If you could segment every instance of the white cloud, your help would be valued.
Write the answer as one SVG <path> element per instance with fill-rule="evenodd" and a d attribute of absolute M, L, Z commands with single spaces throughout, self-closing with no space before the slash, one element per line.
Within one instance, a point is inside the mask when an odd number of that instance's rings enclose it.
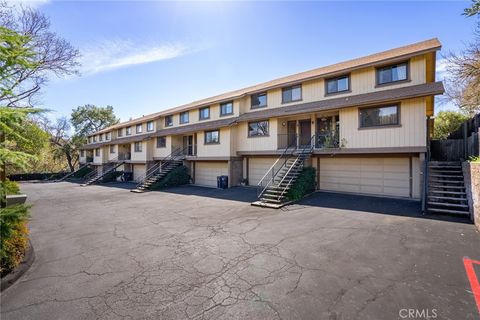
<path fill-rule="evenodd" d="M 82 65 L 81 70 L 82 74 L 89 75 L 110 70 L 159 61 L 164 60 L 171 59 L 182 56 L 192 51 L 185 45 L 181 43 L 157 44 L 141 45 L 135 44 L 131 41 L 119 40 L 107 41 L 94 45 L 90 45 L 80 50 L 82 55 L 81 61 Z"/>
<path fill-rule="evenodd" d="M 33 8 L 37 8 L 41 6 L 50 2 L 52 1 L 50 0 L 7 0 L 8 5 L 9 4 L 18 5 L 22 5 L 27 6 Z"/>
<path fill-rule="evenodd" d="M 438 80 L 444 80 L 447 74 L 448 64 L 448 63 L 447 59 L 441 58 L 443 59 L 438 59 L 436 63 L 436 71 L 437 75 L 436 75 Z"/>

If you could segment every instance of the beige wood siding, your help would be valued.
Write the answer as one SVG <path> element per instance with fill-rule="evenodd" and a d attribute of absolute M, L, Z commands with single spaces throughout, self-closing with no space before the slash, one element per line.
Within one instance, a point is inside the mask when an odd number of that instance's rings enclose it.
<path fill-rule="evenodd" d="M 359 112 L 357 107 L 347 108 L 340 110 L 340 139 L 344 139 L 347 148 L 367 148 L 390 147 L 415 146 L 426 146 L 426 136 L 425 99 L 420 98 L 418 99 L 411 99 L 402 101 L 400 105 L 400 120 L 401 126 L 395 127 L 359 129 Z"/>
<path fill-rule="evenodd" d="M 277 159 L 277 157 L 249 157 L 249 168 L 248 177 L 249 185 L 257 185 Z"/>
<path fill-rule="evenodd" d="M 277 150 L 277 144 L 278 122 L 277 118 L 270 118 L 269 121 L 269 136 L 255 137 L 248 137 L 248 122 L 243 122 L 238 125 L 236 131 L 236 137 L 237 151 L 246 151 L 269 150 Z"/>
<path fill-rule="evenodd" d="M 195 162 L 195 184 L 199 185 L 217 187 L 217 176 L 224 175 L 228 175 L 228 162 Z"/>
<path fill-rule="evenodd" d="M 110 146 L 107 146 L 106 152 L 108 153 L 108 158 L 109 160 L 113 160 L 117 158 L 118 156 L 118 145 L 114 145 L 114 153 L 111 153 L 110 150 Z"/>
<path fill-rule="evenodd" d="M 320 158 L 320 189 L 334 191 L 393 196 L 406 197 L 410 197 L 410 165 L 408 156 L 401 158 Z M 419 182 L 419 171 L 413 170 L 414 177 L 412 187 Z M 419 190 L 414 187 L 412 191 L 415 198 L 419 198 Z"/>
<path fill-rule="evenodd" d="M 135 142 L 131 142 L 131 160 L 134 161 L 146 161 L 151 159 L 151 156 L 152 150 L 149 150 L 149 146 L 147 142 L 148 141 L 141 141 L 142 148 L 142 152 L 135 152 Z"/>
<path fill-rule="evenodd" d="M 140 182 L 143 177 L 145 176 L 146 170 L 146 165 L 142 164 L 133 164 L 133 179 L 138 182 Z"/>
<path fill-rule="evenodd" d="M 220 136 L 220 143 L 216 144 L 205 144 L 204 130 L 197 133 L 197 157 L 227 157 L 231 155 L 230 142 L 231 138 L 230 133 L 230 128 L 222 128 L 219 130 Z"/>
<path fill-rule="evenodd" d="M 166 147 L 162 148 L 157 148 L 157 138 L 153 139 L 153 156 L 158 158 L 162 158 L 166 157 L 170 155 L 172 151 L 172 137 L 170 136 L 166 136 Z"/>

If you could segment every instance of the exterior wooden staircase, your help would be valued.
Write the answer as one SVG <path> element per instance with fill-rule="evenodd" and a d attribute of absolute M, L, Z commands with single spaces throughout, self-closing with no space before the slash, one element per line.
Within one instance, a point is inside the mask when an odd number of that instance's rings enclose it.
<path fill-rule="evenodd" d="M 86 182 L 80 186 L 87 186 L 97 182 L 101 179 L 107 174 L 113 171 L 120 166 L 126 162 L 123 160 L 117 161 L 117 159 L 116 159 L 103 166 L 105 167 L 103 169 L 101 172 L 97 169 L 94 169 L 92 172 L 85 176 Z"/>
<path fill-rule="evenodd" d="M 461 164 L 460 162 L 429 162 L 428 167 L 428 183 L 426 207 L 428 213 L 435 213 L 457 215 L 468 217 L 470 215 L 468 203 L 465 190 L 464 179 Z"/>
<path fill-rule="evenodd" d="M 183 160 L 185 157 L 185 151 L 189 148 L 187 147 L 175 149 L 171 154 L 159 161 L 154 165 L 148 169 L 141 181 L 134 189 L 129 191 L 137 193 L 142 193 L 150 190 L 151 186 L 165 178 L 171 171 L 183 164 Z"/>
<path fill-rule="evenodd" d="M 288 147 L 267 172 L 258 184 L 259 189 L 258 200 L 251 204 L 255 206 L 265 207 L 278 209 L 289 203 L 287 196 L 288 191 L 298 178 L 304 166 L 305 161 L 309 158 L 313 150 L 313 136 L 309 145 L 305 146 L 300 150 L 294 149 L 289 151 L 290 147 Z"/>

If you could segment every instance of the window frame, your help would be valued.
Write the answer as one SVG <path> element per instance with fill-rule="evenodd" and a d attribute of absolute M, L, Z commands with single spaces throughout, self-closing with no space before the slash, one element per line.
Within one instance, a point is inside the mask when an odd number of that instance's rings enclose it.
<path fill-rule="evenodd" d="M 130 126 L 125 128 L 126 136 L 128 136 L 132 135 L 132 127 Z"/>
<path fill-rule="evenodd" d="M 170 127 L 174 125 L 173 116 L 174 115 L 167 115 L 166 117 L 165 115 L 164 122 L 164 127 Z M 168 119 L 170 119 L 170 122 L 167 122 Z"/>
<path fill-rule="evenodd" d="M 94 143 L 97 142 L 97 137 L 98 136 L 94 135 L 92 140 L 93 140 Z"/>
<path fill-rule="evenodd" d="M 81 149 L 83 150 L 80 150 L 80 157 L 85 157 L 85 150 Z"/>
<path fill-rule="evenodd" d="M 110 140 L 110 133 L 105 133 L 105 140 L 108 141 Z"/>
<path fill-rule="evenodd" d="M 268 137 L 270 136 L 270 128 L 269 119 L 265 119 L 263 120 L 259 120 L 247 122 L 247 137 L 250 138 Z M 251 135 L 250 132 L 250 125 L 254 123 L 259 123 L 261 122 L 267 122 L 268 126 L 268 133 L 264 135 Z"/>
<path fill-rule="evenodd" d="M 220 144 L 220 129 L 216 129 L 212 130 L 208 130 L 204 131 L 204 144 L 207 145 L 211 145 Z M 218 132 L 218 141 L 214 142 L 207 142 L 207 133 L 211 133 L 214 132 Z"/>
<path fill-rule="evenodd" d="M 392 103 L 388 104 L 384 104 L 372 106 L 363 107 L 359 107 L 358 110 L 358 130 L 380 129 L 383 128 L 401 127 L 401 104 L 399 103 Z M 395 124 L 373 125 L 374 126 L 362 126 L 362 120 L 361 111 L 364 110 L 369 109 L 384 108 L 386 107 L 396 107 L 397 113 L 397 123 Z"/>
<path fill-rule="evenodd" d="M 156 140 L 156 148 L 166 148 L 166 143 L 167 137 L 165 136 L 158 136 Z M 164 140 L 164 144 L 162 145 L 159 144 L 160 139 L 163 139 Z"/>
<path fill-rule="evenodd" d="M 352 92 L 351 87 L 351 74 L 343 74 L 343 75 L 327 78 L 325 80 L 325 96 L 329 96 L 334 95 L 348 93 Z M 338 80 L 343 78 L 347 78 L 347 83 L 348 87 L 346 90 L 338 91 Z M 337 91 L 333 92 L 328 92 L 328 82 L 330 81 L 337 81 Z"/>
<path fill-rule="evenodd" d="M 116 153 L 115 150 L 115 145 L 111 145 L 110 144 L 109 149 L 110 154 L 115 154 Z"/>
<path fill-rule="evenodd" d="M 183 111 L 185 112 L 180 112 L 179 117 L 179 123 L 182 124 L 188 124 L 189 122 L 189 111 Z M 187 115 L 187 119 L 185 122 L 182 118 L 182 115 L 186 115 L 185 114 Z"/>
<path fill-rule="evenodd" d="M 100 134 L 99 137 L 99 142 L 102 142 L 103 140 L 103 134 Z"/>
<path fill-rule="evenodd" d="M 146 124 L 146 130 L 147 132 L 151 132 L 154 131 L 154 121 L 148 121 Z M 151 129 L 149 129 L 149 125 L 151 125 Z"/>
<path fill-rule="evenodd" d="M 117 137 L 123 137 L 123 128 L 119 129 L 117 129 Z"/>
<path fill-rule="evenodd" d="M 135 130 L 136 134 L 138 134 L 143 133 L 143 124 L 136 124 L 136 132 Z"/>
<path fill-rule="evenodd" d="M 207 107 L 203 107 L 199 108 L 199 121 L 207 120 L 210 119 L 210 106 L 205 106 Z M 208 117 L 202 117 L 202 110 L 208 110 Z"/>
<path fill-rule="evenodd" d="M 268 95 L 266 91 L 265 92 L 261 92 L 253 94 L 250 95 L 251 109 L 257 109 L 264 108 L 268 106 Z M 266 101 L 265 105 L 253 105 L 253 97 L 256 96 L 262 96 L 260 95 L 265 95 Z"/>
<path fill-rule="evenodd" d="M 229 101 L 221 103 L 220 102 L 219 110 L 220 108 L 219 113 L 220 113 L 219 115 L 220 117 L 232 115 L 234 114 L 234 101 L 232 100 L 233 101 Z M 229 113 L 223 113 L 223 109 L 222 107 L 227 104 L 231 104 L 231 112 Z"/>
<path fill-rule="evenodd" d="M 292 85 L 284 87 L 283 86 L 281 92 L 282 98 L 282 104 L 284 104 L 301 101 L 303 100 L 303 88 L 302 84 L 298 84 L 296 85 Z M 300 98 L 298 99 L 293 100 L 293 96 L 291 101 L 285 101 L 284 98 L 284 91 L 289 90 L 289 89 L 292 90 L 297 87 L 300 88 Z"/>
<path fill-rule="evenodd" d="M 394 63 L 386 64 L 387 65 L 377 66 L 375 69 L 375 87 L 380 87 L 402 83 L 411 81 L 410 76 L 410 62 L 411 61 L 407 60 L 406 61 L 402 61 Z M 380 72 L 381 70 L 394 67 L 395 66 L 402 65 L 405 64 L 406 66 L 406 78 L 401 80 L 392 81 L 383 83 L 380 83 Z"/>
<path fill-rule="evenodd" d="M 142 152 L 142 144 L 143 146 L 142 142 L 136 141 L 138 142 L 134 142 L 134 151 L 135 153 L 139 153 Z M 139 146 L 139 148 L 136 147 Z"/>
<path fill-rule="evenodd" d="M 96 148 L 95 151 L 95 157 L 100 157 L 100 148 Z"/>

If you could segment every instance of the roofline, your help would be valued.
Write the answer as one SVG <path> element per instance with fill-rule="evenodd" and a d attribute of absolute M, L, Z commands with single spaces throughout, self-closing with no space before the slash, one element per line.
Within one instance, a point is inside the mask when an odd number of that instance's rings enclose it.
<path fill-rule="evenodd" d="M 175 107 L 169 108 L 162 111 L 134 119 L 119 123 L 91 134 L 88 137 L 124 127 L 130 125 L 135 125 L 142 122 L 154 120 L 160 117 L 174 114 L 183 111 L 193 110 L 198 108 L 245 97 L 249 95 L 300 83 L 313 80 L 330 77 L 336 75 L 374 66 L 404 60 L 416 56 L 437 51 L 441 49 L 441 44 L 437 38 L 433 38 L 427 40 L 403 46 L 345 61 L 293 74 L 257 84 L 206 98 Z M 358 60 L 364 59 L 378 55 L 384 54 L 412 46 L 423 44 L 423 43 L 433 42 L 437 44 L 424 49 L 388 58 L 376 60 L 371 62 L 355 65 L 350 67 L 342 68 L 333 71 L 320 74 L 283 82 L 277 84 L 256 89 L 248 90 L 251 88 L 263 85 L 273 81 L 278 81 L 284 78 L 292 77 L 319 69 L 327 68 L 343 64 L 352 63 Z M 224 98 L 219 97 L 220 96 L 231 94 L 233 95 Z M 235 92 L 242 92 L 236 95 Z M 219 98 L 215 99 L 218 96 Z"/>

